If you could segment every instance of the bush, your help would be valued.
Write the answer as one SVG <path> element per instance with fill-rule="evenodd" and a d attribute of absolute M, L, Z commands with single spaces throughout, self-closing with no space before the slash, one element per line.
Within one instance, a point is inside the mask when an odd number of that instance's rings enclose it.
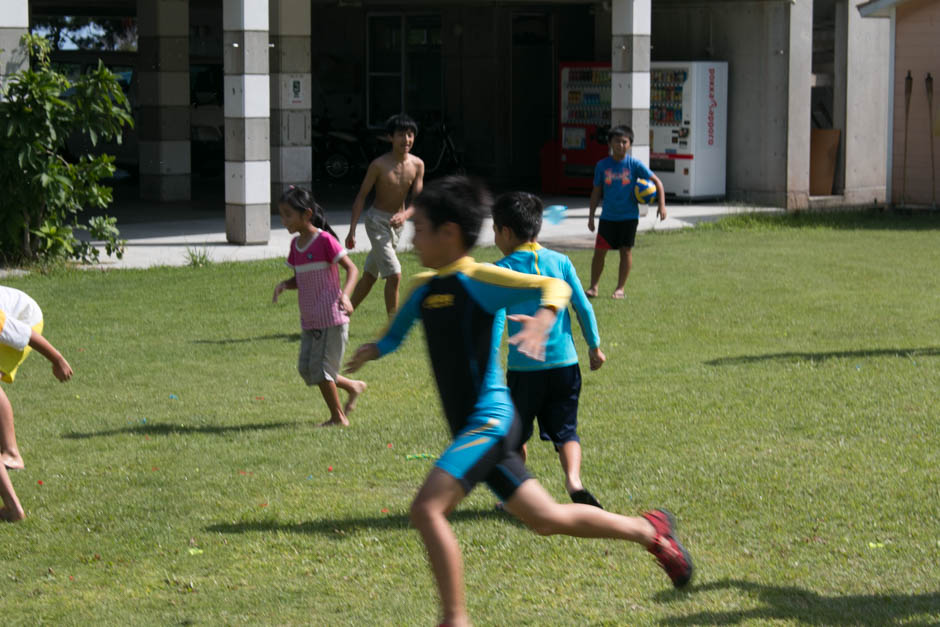
<path fill-rule="evenodd" d="M 123 124 L 133 124 L 128 102 L 115 77 L 102 63 L 73 83 L 52 68 L 49 60 L 50 44 L 40 36 L 26 34 L 21 41 L 30 53 L 31 68 L 14 75 L 4 89 L 5 100 L 0 102 L 0 214 L 0 255 L 8 263 L 43 262 L 73 259 L 83 262 L 96 262 L 100 252 L 88 242 L 78 238 L 77 231 L 87 231 L 92 239 L 104 241 L 106 254 L 122 257 L 124 245 L 113 217 L 97 216 L 82 223 L 79 218 L 85 209 L 105 209 L 112 200 L 111 189 L 98 182 L 114 173 L 113 156 L 81 156 L 73 163 L 64 157 L 66 138 L 76 130 L 88 134 L 94 145 L 99 141 L 121 141 Z"/>

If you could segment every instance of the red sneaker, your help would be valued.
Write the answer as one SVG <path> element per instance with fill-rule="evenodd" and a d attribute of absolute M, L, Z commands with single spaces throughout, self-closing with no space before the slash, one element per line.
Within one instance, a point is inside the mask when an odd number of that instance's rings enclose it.
<path fill-rule="evenodd" d="M 675 523 L 673 517 L 668 511 L 661 509 L 656 509 L 643 514 L 643 518 L 652 524 L 656 532 L 654 540 L 648 551 L 655 556 L 660 565 L 664 569 L 676 588 L 680 588 L 688 584 L 692 577 L 694 568 L 689 554 L 675 536 Z"/>

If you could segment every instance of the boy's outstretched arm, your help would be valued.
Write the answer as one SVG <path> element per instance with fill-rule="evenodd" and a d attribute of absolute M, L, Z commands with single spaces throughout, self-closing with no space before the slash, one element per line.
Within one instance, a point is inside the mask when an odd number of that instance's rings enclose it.
<path fill-rule="evenodd" d="M 40 334 L 33 330 L 30 337 L 29 346 L 44 356 L 47 360 L 51 362 L 54 376 L 60 381 L 64 382 L 70 379 L 73 374 L 72 368 L 59 351 Z"/>
<path fill-rule="evenodd" d="M 520 353 L 534 360 L 544 360 L 545 344 L 548 338 L 548 333 L 555 322 L 558 310 L 568 306 L 572 290 L 565 281 L 552 277 L 526 274 L 487 264 L 476 264 L 468 275 L 472 279 L 467 285 L 476 301 L 495 316 L 501 310 L 513 305 L 540 299 L 540 307 L 532 317 L 521 314 L 509 316 L 509 319 L 521 323 L 524 327 L 508 339 L 510 343 L 517 346 Z"/>
<path fill-rule="evenodd" d="M 367 343 L 359 346 L 351 357 L 347 361 L 344 368 L 344 373 L 351 374 L 357 371 L 368 362 L 380 358 L 380 353 L 376 343 Z"/>
<path fill-rule="evenodd" d="M 520 353 L 532 359 L 540 361 L 544 360 L 547 335 L 554 324 L 557 314 L 554 308 L 542 305 L 533 316 L 529 316 L 521 314 L 515 314 L 507 317 L 511 320 L 522 323 L 522 330 L 508 338 L 509 343 L 517 346 Z"/>
<path fill-rule="evenodd" d="M 419 288 L 433 273 L 427 273 L 423 279 L 417 278 L 413 281 L 412 291 L 397 312 L 380 339 L 376 342 L 364 344 L 358 347 L 353 355 L 346 363 L 344 373 L 353 373 L 362 367 L 366 362 L 377 359 L 396 350 L 404 340 L 420 313 L 420 303 L 423 298 L 423 291 Z"/>

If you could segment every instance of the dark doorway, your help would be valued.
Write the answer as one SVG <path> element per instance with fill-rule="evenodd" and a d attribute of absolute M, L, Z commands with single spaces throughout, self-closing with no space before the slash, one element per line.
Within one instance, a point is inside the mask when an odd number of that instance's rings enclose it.
<path fill-rule="evenodd" d="M 552 17 L 550 13 L 519 12 L 513 15 L 511 71 L 512 81 L 511 166 L 513 177 L 536 181 L 539 174 L 539 155 L 542 145 L 552 138 L 554 129 L 555 73 L 555 59 L 552 34 Z"/>
<path fill-rule="evenodd" d="M 846 40 L 848 13 L 848 3 L 844 0 L 813 0 L 811 117 L 810 195 L 842 194 L 844 189 L 844 157 L 846 109 Z"/>

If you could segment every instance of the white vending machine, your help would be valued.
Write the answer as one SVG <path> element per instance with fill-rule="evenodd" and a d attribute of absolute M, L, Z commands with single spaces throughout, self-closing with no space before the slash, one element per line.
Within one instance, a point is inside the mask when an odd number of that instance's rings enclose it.
<path fill-rule="evenodd" d="M 693 61 L 689 62 L 651 62 L 650 98 L 650 168 L 662 180 L 667 196 L 687 200 L 725 197 L 726 190 L 727 114 L 728 65 L 722 61 Z"/>

